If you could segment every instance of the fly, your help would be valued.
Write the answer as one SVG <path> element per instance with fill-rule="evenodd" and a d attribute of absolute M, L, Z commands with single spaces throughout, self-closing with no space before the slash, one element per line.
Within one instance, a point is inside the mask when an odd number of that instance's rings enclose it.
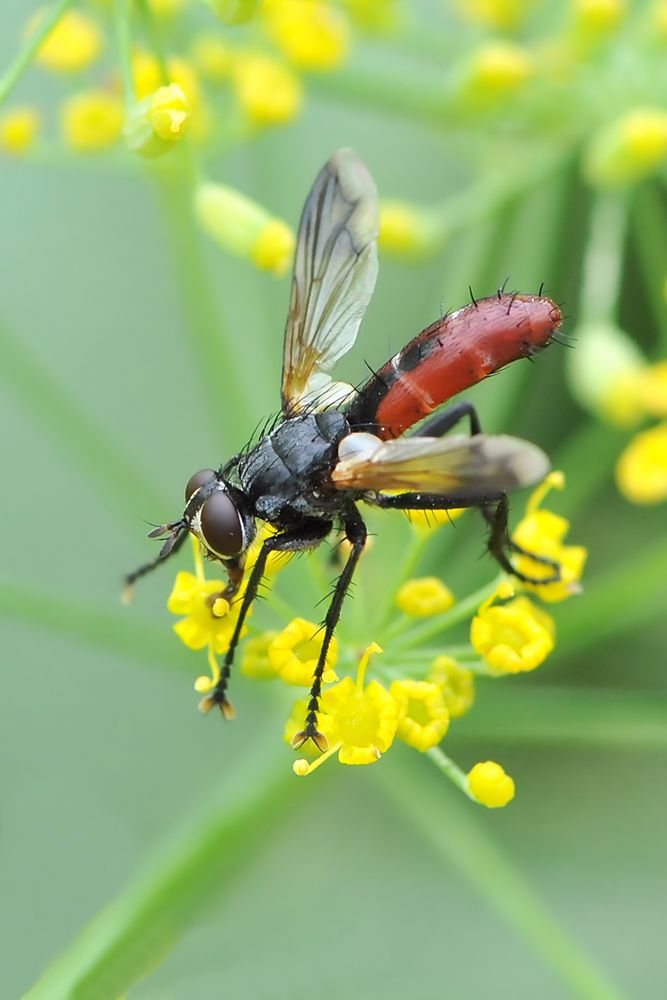
<path fill-rule="evenodd" d="M 347 560 L 335 584 L 323 625 L 321 649 L 313 677 L 304 726 L 291 742 L 297 748 L 310 739 L 323 752 L 327 740 L 317 729 L 317 718 L 326 656 L 352 579 L 368 536 L 359 503 L 400 510 L 442 510 L 477 506 L 490 528 L 488 549 L 503 569 L 528 583 L 543 583 L 559 579 L 559 565 L 530 553 L 531 558 L 553 567 L 552 578 L 537 580 L 519 573 L 511 561 L 512 553 L 525 554 L 509 537 L 507 492 L 539 482 L 549 470 L 548 458 L 537 446 L 515 437 L 483 435 L 475 408 L 465 400 L 440 410 L 441 404 L 514 360 L 530 356 L 550 344 L 562 318 L 558 305 L 544 295 L 505 294 L 504 288 L 432 323 L 382 367 L 358 390 L 331 377 L 336 363 L 353 345 L 377 279 L 378 196 L 371 175 L 352 149 L 341 149 L 326 163 L 310 191 L 301 217 L 284 343 L 280 421 L 253 448 L 234 457 L 221 468 L 198 471 L 187 483 L 183 516 L 150 532 L 152 538 L 167 536 L 158 557 L 127 576 L 128 586 L 176 553 L 190 532 L 198 538 L 211 558 L 223 564 L 229 581 L 220 596 L 232 601 L 243 583 L 246 555 L 260 520 L 276 529 L 264 541 L 250 574 L 217 685 L 207 698 L 227 717 L 233 716 L 227 693 L 232 664 L 246 617 L 256 596 L 271 552 L 293 553 L 317 548 L 336 527 L 351 543 Z M 466 419 L 470 433 L 445 434 Z M 424 419 L 409 437 L 404 433 Z"/>

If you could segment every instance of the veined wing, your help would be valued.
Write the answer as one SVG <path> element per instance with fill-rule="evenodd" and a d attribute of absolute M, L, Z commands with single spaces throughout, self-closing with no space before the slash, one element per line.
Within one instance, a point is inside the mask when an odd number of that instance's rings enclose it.
<path fill-rule="evenodd" d="M 440 438 L 414 437 L 385 441 L 365 433 L 354 433 L 343 439 L 339 448 L 339 461 L 332 473 L 332 481 L 339 488 L 371 491 L 400 490 L 442 494 L 452 498 L 463 497 L 478 499 L 534 484 L 544 478 L 550 468 L 548 458 L 538 447 L 524 440 L 508 436 L 456 435 Z"/>
<path fill-rule="evenodd" d="M 337 401 L 352 392 L 349 385 L 333 382 L 329 374 L 340 357 L 350 349 L 356 338 L 360 322 L 370 300 L 377 276 L 377 257 L 376 240 L 380 229 L 376 187 L 364 164 L 351 149 L 341 149 L 334 154 L 319 174 L 308 197 L 302 214 L 297 245 L 289 311 L 285 334 L 282 382 L 282 403 L 284 413 L 292 415 L 307 407 L 318 409 Z"/>

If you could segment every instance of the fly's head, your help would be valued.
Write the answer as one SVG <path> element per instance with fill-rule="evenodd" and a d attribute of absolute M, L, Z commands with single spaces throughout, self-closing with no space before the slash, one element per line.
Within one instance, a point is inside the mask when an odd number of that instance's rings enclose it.
<path fill-rule="evenodd" d="M 255 526 L 248 502 L 243 493 L 231 484 L 219 473 L 211 469 L 204 469 L 194 474 L 188 481 L 185 491 L 185 509 L 181 520 L 156 528 L 148 537 L 156 537 L 170 533 L 160 554 L 164 559 L 169 553 L 184 531 L 188 531 L 198 537 L 212 558 L 227 562 L 236 563 L 243 555 L 255 537 Z"/>

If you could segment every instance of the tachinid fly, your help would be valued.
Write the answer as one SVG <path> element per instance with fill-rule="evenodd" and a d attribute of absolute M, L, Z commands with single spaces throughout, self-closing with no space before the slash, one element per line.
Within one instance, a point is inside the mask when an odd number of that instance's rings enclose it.
<path fill-rule="evenodd" d="M 310 738 L 322 751 L 327 741 L 317 729 L 317 715 L 326 655 L 368 533 L 358 503 L 402 510 L 440 510 L 477 506 L 490 527 L 489 550 L 503 569 L 528 582 L 536 582 L 515 571 L 510 555 L 523 552 L 509 538 L 507 492 L 541 481 L 550 465 L 537 446 L 513 437 L 483 435 L 474 407 L 463 400 L 439 412 L 407 437 L 404 433 L 455 395 L 516 359 L 530 356 L 549 344 L 562 319 L 558 305 L 544 296 L 497 293 L 434 322 L 376 372 L 360 390 L 331 378 L 335 363 L 352 347 L 375 284 L 377 273 L 378 202 L 375 186 L 366 168 L 353 151 L 344 148 L 333 155 L 317 177 L 301 216 L 284 345 L 281 422 L 250 451 L 237 455 L 219 469 L 195 473 L 186 486 L 186 506 L 181 518 L 151 531 L 150 537 L 168 536 L 157 558 L 127 576 L 128 586 L 176 552 L 190 531 L 200 540 L 210 557 L 223 563 L 229 580 L 221 596 L 233 600 L 243 580 L 245 555 L 255 536 L 258 518 L 276 529 L 263 543 L 244 590 L 240 609 L 218 684 L 207 699 L 231 716 L 227 690 L 231 667 L 246 616 L 258 592 L 269 554 L 314 549 L 337 527 L 350 541 L 349 555 L 335 586 L 322 628 L 322 643 L 303 729 L 292 742 L 298 747 Z M 444 434 L 466 419 L 471 433 Z M 558 579 L 559 566 L 531 555 L 553 567 L 553 579 Z"/>

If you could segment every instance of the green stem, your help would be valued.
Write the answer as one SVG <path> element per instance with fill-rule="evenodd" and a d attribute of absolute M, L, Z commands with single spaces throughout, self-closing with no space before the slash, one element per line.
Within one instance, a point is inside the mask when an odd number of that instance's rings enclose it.
<path fill-rule="evenodd" d="M 628 213 L 627 195 L 617 192 L 600 192 L 595 195 L 589 221 L 589 234 L 584 259 L 579 322 L 604 321 L 613 319 L 616 313 L 617 302 L 620 291 Z"/>
<path fill-rule="evenodd" d="M 428 210 L 429 221 L 432 226 L 435 245 L 441 244 L 451 239 L 453 235 L 493 216 L 520 195 L 525 198 L 550 181 L 562 168 L 564 160 L 562 154 L 541 154 L 530 160 L 530 168 L 522 168 L 514 164 L 512 168 L 501 171 L 497 170 L 470 185 L 467 189 L 445 199 Z M 553 250 L 553 236 L 555 228 L 545 228 L 545 236 L 536 252 L 548 257 Z M 562 204 L 562 197 L 556 198 L 550 200 Z"/>
<path fill-rule="evenodd" d="M 448 742 L 463 742 L 478 745 L 483 742 L 537 746 L 618 748 L 624 750 L 667 750 L 667 701 L 665 697 L 625 691 L 622 697 L 613 691 L 561 688 L 533 685 L 517 678 L 513 683 L 509 678 L 495 681 L 492 696 L 479 698 L 472 712 L 454 723 L 447 738 Z"/>
<path fill-rule="evenodd" d="M 114 22 L 125 105 L 126 110 L 130 110 L 136 103 L 136 95 L 134 83 L 132 52 L 132 27 L 128 0 L 114 0 Z"/>
<path fill-rule="evenodd" d="M 180 284 L 191 336 L 191 342 L 215 427 L 225 427 L 233 415 L 235 424 L 250 411 L 249 402 L 252 398 L 253 367 L 247 363 L 246 344 L 242 337 L 234 339 L 224 329 L 221 321 L 215 292 L 209 277 L 198 230 L 192 213 L 193 165 L 189 160 L 174 161 L 179 151 L 171 154 L 175 169 L 157 173 L 174 265 L 175 278 Z"/>
<path fill-rule="evenodd" d="M 384 642 L 388 642 L 392 638 L 410 625 L 410 619 L 404 616 L 393 628 L 390 626 L 395 617 L 396 593 L 403 583 L 414 575 L 421 560 L 427 545 L 431 537 L 431 533 L 425 531 L 413 538 L 412 543 L 409 547 L 406 557 L 393 583 L 388 589 L 389 596 L 386 602 L 375 630 L 380 634 L 387 630 L 384 636 Z"/>
<path fill-rule="evenodd" d="M 125 518 L 128 512 L 143 510 L 156 513 L 165 508 L 164 500 L 147 477 L 117 446 L 104 429 L 97 424 L 94 417 L 82 409 L 55 379 L 6 328 L 0 326 L 0 376 L 38 423 L 41 431 L 69 456 L 85 478 L 94 482 L 103 500 L 119 510 Z"/>
<path fill-rule="evenodd" d="M 474 615 L 481 603 L 491 596 L 504 576 L 501 575 L 460 601 L 447 613 L 437 616 L 421 627 L 417 626 L 408 633 L 404 642 L 395 647 L 394 652 L 401 652 L 418 646 Z M 383 645 L 382 639 L 379 644 Z"/>
<path fill-rule="evenodd" d="M 0 79 L 0 106 L 2 106 L 9 97 L 25 73 L 30 67 L 42 44 L 72 4 L 73 0 L 57 0 L 44 16 L 40 20 L 34 32 L 30 34 L 23 47 Z"/>
<path fill-rule="evenodd" d="M 90 643 L 103 649 L 139 659 L 162 667 L 167 666 L 182 669 L 188 657 L 178 640 L 165 628 L 142 623 L 127 611 L 98 608 L 75 601 L 53 596 L 44 591 L 18 587 L 12 583 L 0 582 L 0 615 L 31 626 L 46 629 L 51 633 Z"/>
<path fill-rule="evenodd" d="M 590 418 L 575 430 L 560 447 L 553 460 L 553 468 L 565 471 L 567 479 L 566 489 L 558 495 L 555 504 L 559 512 L 570 518 L 587 508 L 597 495 L 602 485 L 611 479 L 615 461 L 627 436 L 627 431 L 622 431 Z M 591 461 L 591 456 L 595 456 L 595 461 Z"/>
<path fill-rule="evenodd" d="M 665 299 L 665 283 L 667 276 L 667 214 L 664 208 L 663 200 L 654 186 L 643 184 L 636 193 L 633 208 L 633 219 L 635 239 L 642 277 L 646 285 L 648 303 L 651 309 L 656 326 L 661 334 L 662 351 L 667 353 L 667 303 Z"/>
<path fill-rule="evenodd" d="M 159 67 L 162 85 L 169 84 L 169 74 L 167 58 L 160 29 L 151 6 L 146 0 L 135 0 L 136 5 L 143 23 L 147 35 L 149 40 L 150 47 Z"/>
<path fill-rule="evenodd" d="M 633 556 L 627 556 L 616 569 L 608 570 L 601 579 L 586 584 L 584 594 L 580 600 L 570 602 L 558 625 L 559 642 L 554 655 L 558 656 L 561 649 L 569 654 L 574 650 L 580 651 L 609 639 L 616 635 L 636 629 L 664 615 L 665 595 L 667 591 L 667 537 L 655 539 L 652 544 Z"/>
<path fill-rule="evenodd" d="M 271 747 L 262 747 L 260 753 L 222 783 L 210 802 L 169 838 L 159 853 L 115 899 L 93 919 L 24 996 L 32 1000 L 115 998 L 120 996 L 160 965 L 208 906 L 233 888 L 243 871 L 256 862 L 258 854 L 267 845 L 288 805 L 291 817 L 299 790 L 286 760 Z M 232 958 L 233 941 L 217 949 L 220 962 Z"/>
<path fill-rule="evenodd" d="M 494 842 L 473 814 L 474 807 L 463 802 L 436 782 L 417 761 L 409 761 L 407 755 L 394 754 L 391 768 L 378 769 L 379 778 L 387 795 L 399 809 L 401 818 L 410 821 L 432 847 L 436 855 L 455 868 L 476 888 L 492 909 L 516 931 L 544 960 L 567 987 L 567 995 L 585 1000 L 617 1000 L 622 995 L 563 928 L 511 861 Z"/>
<path fill-rule="evenodd" d="M 443 752 L 439 746 L 436 746 L 427 751 L 426 755 L 437 768 L 451 780 L 453 784 L 461 790 L 467 797 L 473 801 L 475 800 L 470 791 L 468 785 L 467 775 Z"/>
<path fill-rule="evenodd" d="M 417 79 L 411 74 L 380 70 L 376 67 L 369 69 L 363 66 L 349 66 L 335 73 L 311 74 L 308 81 L 309 89 L 317 93 L 343 103 L 347 106 L 365 106 L 393 115 L 403 115 L 411 121 L 434 126 L 442 126 L 453 123 L 453 118 L 461 123 L 461 114 L 457 111 L 452 112 L 448 89 L 441 81 Z"/>

